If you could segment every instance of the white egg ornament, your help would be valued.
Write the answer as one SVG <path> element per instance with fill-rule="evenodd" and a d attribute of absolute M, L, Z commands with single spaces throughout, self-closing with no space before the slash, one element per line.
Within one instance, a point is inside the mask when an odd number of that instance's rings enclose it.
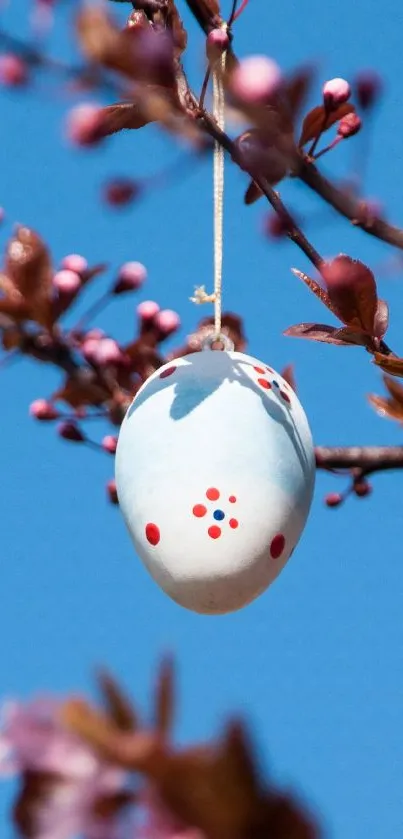
<path fill-rule="evenodd" d="M 141 387 L 127 412 L 121 428 L 116 455 L 116 481 L 120 507 L 137 553 L 156 582 L 172 599 L 185 608 L 204 614 L 223 614 L 240 609 L 262 594 L 277 576 L 292 553 L 300 537 L 310 509 L 315 479 L 315 461 L 312 439 L 306 416 L 294 391 L 280 375 L 261 361 L 239 352 L 203 350 L 169 362 L 155 372 Z"/>

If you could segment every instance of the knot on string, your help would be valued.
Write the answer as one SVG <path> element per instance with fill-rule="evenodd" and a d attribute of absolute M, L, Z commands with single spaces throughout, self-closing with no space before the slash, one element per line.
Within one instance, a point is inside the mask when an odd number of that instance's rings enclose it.
<path fill-rule="evenodd" d="M 210 294 L 205 291 L 205 285 L 201 286 L 196 286 L 194 292 L 194 296 L 189 298 L 190 301 L 198 305 L 206 303 L 215 302 L 216 297 L 214 293 Z"/>

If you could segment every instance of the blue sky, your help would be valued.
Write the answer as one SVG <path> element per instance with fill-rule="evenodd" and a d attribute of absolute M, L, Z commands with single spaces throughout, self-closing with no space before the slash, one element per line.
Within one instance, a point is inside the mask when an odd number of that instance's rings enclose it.
<path fill-rule="evenodd" d="M 323 507 L 323 493 L 339 488 L 335 477 L 319 475 L 313 509 L 300 546 L 274 586 L 251 607 L 225 618 L 201 617 L 182 610 L 160 593 L 136 558 L 118 511 L 105 503 L 104 483 L 113 473 L 113 460 L 59 441 L 50 427 L 37 424 L 27 416 L 31 400 L 51 393 L 60 381 L 58 373 L 23 361 L 1 372 L 2 409 L 0 502 L 2 529 L 0 636 L 1 642 L 0 695 L 27 697 L 42 690 L 91 690 L 92 667 L 102 662 L 111 668 L 140 702 L 146 705 L 158 657 L 169 648 L 177 656 L 180 696 L 176 737 L 183 741 L 214 735 L 228 712 L 245 713 L 256 735 L 267 767 L 279 782 L 298 790 L 316 807 L 329 837 L 377 839 L 402 833 L 403 817 L 401 804 L 403 687 L 401 602 L 403 592 L 401 474 L 378 476 L 371 499 L 350 501 L 338 512 Z M 136 302 L 150 297 L 181 314 L 184 335 L 193 329 L 200 313 L 188 300 L 194 285 L 211 283 L 211 174 L 205 163 L 171 187 L 153 193 L 126 213 L 113 213 L 99 203 L 99 185 L 108 175 L 152 173 L 178 154 L 173 145 L 154 128 L 117 137 L 96 152 L 75 152 L 63 140 L 63 119 L 70 100 L 42 77 L 31 93 L 1 92 L 2 140 L 0 146 L 1 200 L 8 220 L 0 229 L 2 249 L 15 220 L 35 227 L 49 243 L 56 263 L 68 252 L 81 252 L 92 262 L 109 260 L 112 271 L 129 258 L 146 263 L 150 280 L 138 298 L 125 297 L 95 322 L 122 340 L 133 335 Z M 329 320 L 326 311 L 290 273 L 290 267 L 309 268 L 293 245 L 273 245 L 260 235 L 264 204 L 247 209 L 242 205 L 243 175 L 227 169 L 224 308 L 243 313 L 251 353 L 279 369 L 293 361 L 299 389 L 317 444 L 397 444 L 403 440 L 398 427 L 375 416 L 365 399 L 367 392 L 382 392 L 381 378 L 364 352 L 299 342 L 282 337 L 282 330 L 296 321 Z M 238 54 L 267 53 L 288 70 L 313 59 L 319 63 L 318 96 L 321 80 L 371 67 L 385 76 L 385 97 L 369 136 L 371 150 L 366 193 L 383 201 L 390 219 L 403 222 L 402 178 L 401 39 L 402 14 L 397 0 L 340 0 L 336 3 L 252 0 L 235 33 Z M 376 268 L 391 252 L 345 224 L 297 185 L 284 185 L 282 197 L 312 219 L 305 229 L 323 255 L 344 251 Z M 379 291 L 391 304 L 390 344 L 402 353 L 403 275 L 379 273 Z M 2 22 L 15 34 L 25 35 L 28 0 L 11 0 Z M 69 3 L 65 5 L 49 48 L 53 54 L 68 57 L 72 39 L 67 23 Z M 191 80 L 200 84 L 204 45 L 194 24 L 188 64 Z M 326 163 L 326 171 L 344 172 L 361 149 L 359 136 Z"/>

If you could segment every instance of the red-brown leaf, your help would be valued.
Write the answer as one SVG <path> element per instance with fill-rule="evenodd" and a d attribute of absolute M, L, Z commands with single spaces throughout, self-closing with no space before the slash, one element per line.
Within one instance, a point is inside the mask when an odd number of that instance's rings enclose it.
<path fill-rule="evenodd" d="M 254 203 L 261 197 L 263 193 L 254 181 L 251 181 L 245 193 L 244 198 L 244 202 L 246 205 L 250 205 Z"/>
<path fill-rule="evenodd" d="M 102 116 L 100 132 L 103 136 L 108 136 L 125 129 L 138 129 L 143 127 L 152 121 L 149 115 L 143 112 L 140 105 L 133 103 L 116 103 L 102 109 Z"/>
<path fill-rule="evenodd" d="M 313 80 L 314 70 L 312 67 L 303 67 L 298 70 L 285 81 L 285 95 L 288 107 L 292 120 L 295 119 L 300 111 L 307 96 Z"/>
<path fill-rule="evenodd" d="M 380 353 L 375 353 L 373 357 L 373 363 L 377 365 L 387 373 L 392 376 L 403 378 L 403 358 L 395 357 L 391 355 L 387 355 Z"/>
<path fill-rule="evenodd" d="M 301 134 L 298 145 L 301 148 L 308 142 L 313 140 L 321 133 L 325 132 L 343 117 L 355 111 L 354 105 L 349 102 L 341 104 L 338 108 L 326 115 L 326 124 L 325 121 L 325 110 L 323 105 L 316 106 L 306 115 L 303 122 Z"/>
<path fill-rule="evenodd" d="M 9 281 L 8 289 L 3 285 L 8 296 L 0 300 L 1 306 L 0 311 L 11 315 L 13 309 L 15 319 L 32 319 L 46 327 L 50 327 L 52 320 L 51 295 L 52 291 L 52 266 L 48 250 L 42 239 L 31 229 L 20 225 L 7 245 L 5 260 L 5 272 Z"/>
<path fill-rule="evenodd" d="M 321 272 L 333 310 L 339 319 L 348 326 L 354 327 L 358 331 L 362 330 L 370 335 L 374 335 L 374 325 L 378 307 L 377 289 L 374 276 L 368 267 L 358 260 L 353 259 L 346 255 L 342 254 L 329 262 L 322 263 Z"/>
<path fill-rule="evenodd" d="M 137 726 L 137 719 L 135 711 L 130 702 L 126 697 L 118 684 L 112 676 L 105 671 L 98 672 L 98 682 L 106 710 L 112 722 L 122 731 L 133 731 Z"/>
<path fill-rule="evenodd" d="M 373 333 L 375 337 L 383 338 L 388 328 L 389 322 L 389 308 L 387 302 L 383 300 L 378 299 L 378 303 L 374 319 Z"/>
<path fill-rule="evenodd" d="M 28 227 L 20 226 L 7 244 L 5 260 L 5 272 L 17 290 L 28 300 L 39 296 L 49 297 L 52 286 L 52 266 L 50 256 L 47 248 L 40 236 Z"/>
<path fill-rule="evenodd" d="M 403 386 L 388 376 L 383 376 L 383 380 L 386 387 L 389 393 L 393 400 L 403 407 Z"/>
<path fill-rule="evenodd" d="M 174 699 L 174 686 L 173 665 L 171 659 L 167 659 L 161 663 L 158 675 L 155 696 L 155 728 L 164 739 L 170 734 L 173 721 L 175 700 Z"/>
<path fill-rule="evenodd" d="M 303 338 L 310 340 L 343 346 L 352 345 L 363 344 L 362 337 L 348 330 L 344 336 L 344 330 L 323 324 L 311 323 L 301 323 L 290 327 L 283 332 L 284 336 Z"/>
<path fill-rule="evenodd" d="M 377 414 L 383 418 L 387 418 L 397 420 L 403 423 L 403 406 L 391 400 L 372 394 L 367 397 L 369 402 L 377 413 Z"/>
<path fill-rule="evenodd" d="M 165 87 L 172 87 L 175 81 L 173 60 L 174 54 L 174 45 L 165 31 L 133 26 L 119 29 L 103 7 L 93 5 L 82 9 L 77 17 L 76 26 L 79 41 L 84 54 L 91 62 L 134 79 L 146 82 L 161 84 Z M 163 61 L 163 69 L 159 61 Z"/>
<path fill-rule="evenodd" d="M 318 282 L 314 280 L 304 273 L 296 269 L 291 269 L 293 274 L 304 282 L 308 287 L 318 298 L 321 302 L 335 314 L 336 313 L 329 297 L 325 290 L 320 286 Z"/>

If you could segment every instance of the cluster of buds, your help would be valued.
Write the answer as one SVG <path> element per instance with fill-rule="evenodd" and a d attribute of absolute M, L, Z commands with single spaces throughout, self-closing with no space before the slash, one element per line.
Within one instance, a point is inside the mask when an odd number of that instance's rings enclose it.
<path fill-rule="evenodd" d="M 83 323 L 106 304 L 118 296 L 130 292 L 139 292 L 147 280 L 147 270 L 140 261 L 128 261 L 121 265 L 111 286 L 81 319 L 77 326 L 65 333 L 63 340 L 76 360 L 81 357 L 81 363 L 67 387 L 58 392 L 50 399 L 39 398 L 32 403 L 29 410 L 31 416 L 41 422 L 60 420 L 56 431 L 60 438 L 68 442 L 85 444 L 114 456 L 117 445 L 117 435 L 107 433 L 100 442 L 94 441 L 82 427 L 81 420 L 89 420 L 99 415 L 118 427 L 128 405 L 144 379 L 165 360 L 158 350 L 159 345 L 175 333 L 180 327 L 180 316 L 172 309 L 162 309 L 155 300 L 145 300 L 137 305 L 137 338 L 125 346 L 99 328 L 83 328 Z M 90 268 L 87 261 L 82 255 L 73 253 L 64 257 L 52 279 L 52 283 L 57 299 L 74 298 L 89 278 L 95 275 L 98 269 Z M 112 503 L 117 503 L 116 489 L 113 480 L 107 483 L 107 495 Z M 71 409 L 70 413 L 63 412 L 56 406 L 59 400 L 67 402 Z"/>

